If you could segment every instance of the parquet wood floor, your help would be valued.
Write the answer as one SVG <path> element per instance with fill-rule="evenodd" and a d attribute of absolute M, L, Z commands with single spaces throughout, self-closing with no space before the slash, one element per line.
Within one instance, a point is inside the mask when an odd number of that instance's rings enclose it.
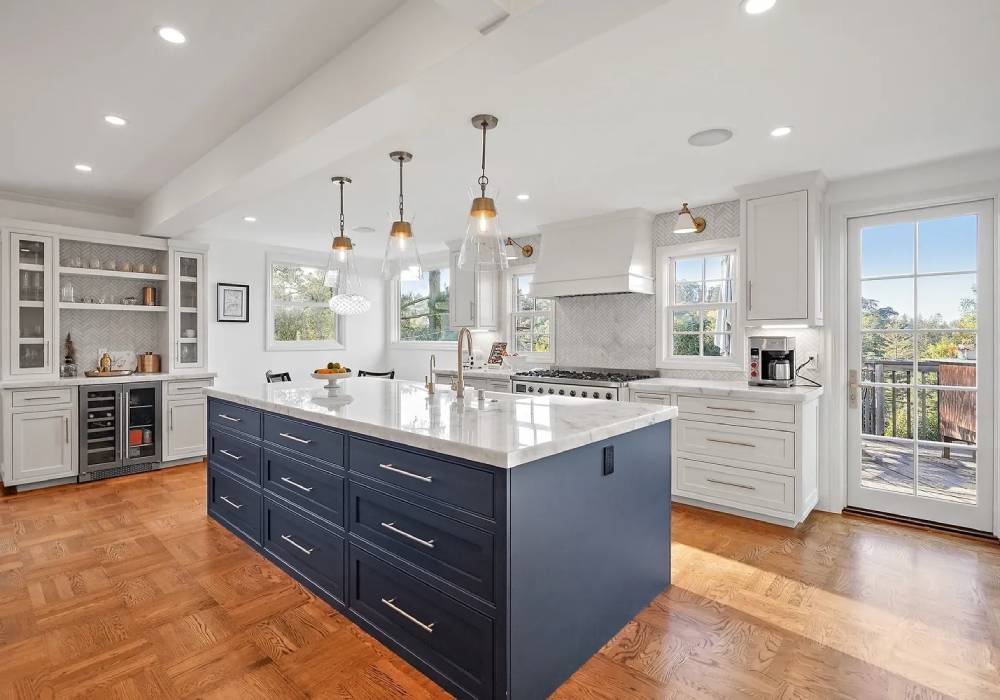
<path fill-rule="evenodd" d="M 204 463 L 150 474 L 0 497 L 0 698 L 72 698 L 438 698 L 446 695 L 435 685 L 206 517 Z M 817 513 L 795 531 L 678 505 L 674 513 L 673 584 L 559 689 L 557 698 L 975 698 L 1000 697 L 1000 545 L 862 519 Z"/>

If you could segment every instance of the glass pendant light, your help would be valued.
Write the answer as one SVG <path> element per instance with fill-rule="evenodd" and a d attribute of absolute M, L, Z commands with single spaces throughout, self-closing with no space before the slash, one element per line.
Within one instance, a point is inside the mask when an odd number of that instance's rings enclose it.
<path fill-rule="evenodd" d="M 498 119 L 492 115 L 480 114 L 472 118 L 472 123 L 475 128 L 482 130 L 482 146 L 481 175 L 478 180 L 479 192 L 474 191 L 466 234 L 461 247 L 458 264 L 460 269 L 469 270 L 495 271 L 507 268 L 508 262 L 505 250 L 505 238 L 502 236 L 494 198 L 486 195 L 489 181 L 485 173 L 486 131 L 497 127 Z"/>
<path fill-rule="evenodd" d="M 422 273 L 422 268 L 416 244 L 412 232 L 411 222 L 404 220 L 403 173 L 403 163 L 412 161 L 412 154 L 404 151 L 394 151 L 389 154 L 390 159 L 399 164 L 399 197 L 398 201 L 399 219 L 392 223 L 381 270 L 385 279 L 398 278 L 408 280 L 418 279 Z"/>
<path fill-rule="evenodd" d="M 338 315 L 354 315 L 367 312 L 371 306 L 371 301 L 361 291 L 361 281 L 356 266 L 352 240 L 344 234 L 344 209 L 343 202 L 344 184 L 353 182 L 349 177 L 335 176 L 330 179 L 340 185 L 340 206 L 339 235 L 334 237 L 328 261 L 324 284 L 334 290 L 328 306 Z"/>

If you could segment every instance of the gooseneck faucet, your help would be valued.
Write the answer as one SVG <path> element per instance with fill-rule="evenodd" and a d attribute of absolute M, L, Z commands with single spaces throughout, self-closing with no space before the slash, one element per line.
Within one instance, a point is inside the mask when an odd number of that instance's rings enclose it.
<path fill-rule="evenodd" d="M 429 375 L 425 379 L 425 387 L 429 395 L 434 393 L 434 386 L 436 379 L 435 373 L 436 365 L 436 355 L 431 354 L 429 362 Z"/>
<path fill-rule="evenodd" d="M 464 398 L 464 367 L 462 351 L 463 343 L 463 338 L 467 338 L 468 351 L 472 353 L 472 339 L 471 332 L 468 327 L 463 327 L 458 331 L 457 346 L 457 376 L 455 381 L 452 386 L 458 398 Z"/>

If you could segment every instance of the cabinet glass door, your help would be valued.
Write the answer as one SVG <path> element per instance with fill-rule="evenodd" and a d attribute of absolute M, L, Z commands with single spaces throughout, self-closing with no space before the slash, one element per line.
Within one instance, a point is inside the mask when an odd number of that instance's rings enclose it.
<path fill-rule="evenodd" d="M 11 266 L 12 331 L 11 374 L 42 374 L 50 371 L 50 350 L 52 330 L 52 300 L 51 296 L 52 252 L 52 239 L 48 237 L 14 233 L 11 238 Z"/>
<path fill-rule="evenodd" d="M 133 384 L 126 387 L 124 404 L 126 408 L 126 426 L 125 431 L 126 457 L 123 461 L 125 465 L 159 460 L 161 433 L 159 425 L 159 393 L 157 384 Z"/>
<path fill-rule="evenodd" d="M 175 344 L 175 367 L 200 367 L 204 364 L 202 335 L 203 323 L 203 258 L 201 254 L 175 253 L 175 313 L 174 326 L 176 335 Z"/>

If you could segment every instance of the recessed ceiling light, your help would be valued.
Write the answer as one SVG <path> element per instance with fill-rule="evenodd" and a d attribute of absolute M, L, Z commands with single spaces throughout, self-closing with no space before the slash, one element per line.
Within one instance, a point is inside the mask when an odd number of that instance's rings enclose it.
<path fill-rule="evenodd" d="M 78 163 L 73 166 L 78 171 L 87 173 L 92 172 L 93 168 L 90 165 L 82 163 Z"/>
<path fill-rule="evenodd" d="M 167 26 L 162 26 L 157 28 L 158 35 L 164 40 L 173 44 L 182 44 L 186 43 L 186 37 L 182 32 L 175 28 Z"/>
<path fill-rule="evenodd" d="M 352 228 L 352 233 L 357 233 L 366 234 L 375 232 L 375 228 L 368 226 L 359 226 Z"/>
<path fill-rule="evenodd" d="M 776 0 L 742 0 L 741 5 L 744 12 L 752 15 L 761 14 L 768 11 L 773 8 L 776 3 Z"/>
<path fill-rule="evenodd" d="M 772 137 L 780 138 L 789 135 L 792 131 L 792 127 L 788 126 L 780 126 L 775 128 L 770 132 Z"/>
<path fill-rule="evenodd" d="M 243 217 L 243 221 L 250 223 L 253 223 L 257 221 L 257 217 L 248 215 Z"/>
<path fill-rule="evenodd" d="M 688 142 L 690 145 L 700 147 L 707 147 L 721 144 L 729 140 L 734 136 L 732 130 L 721 128 L 714 128 L 698 132 L 689 137 Z"/>
<path fill-rule="evenodd" d="M 530 199 L 530 194 L 526 193 L 522 193 L 517 195 L 517 199 L 523 201 L 531 200 Z"/>
<path fill-rule="evenodd" d="M 112 114 L 104 115 L 104 119 L 108 124 L 119 127 L 124 126 L 128 123 L 126 119 L 118 115 Z"/>

